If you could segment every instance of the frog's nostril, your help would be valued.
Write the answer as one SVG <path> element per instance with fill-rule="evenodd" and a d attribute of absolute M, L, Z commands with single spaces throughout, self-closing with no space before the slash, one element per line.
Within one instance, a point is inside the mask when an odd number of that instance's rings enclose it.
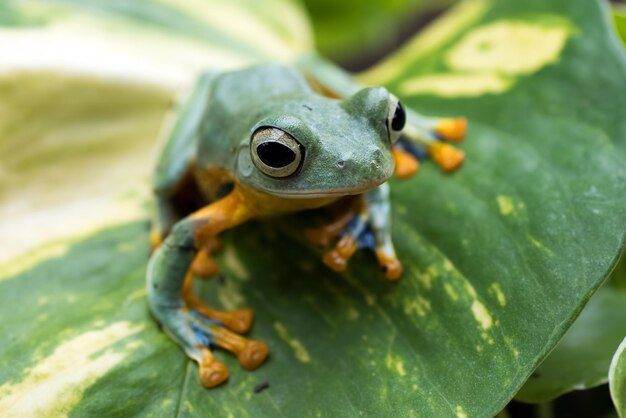
<path fill-rule="evenodd" d="M 381 151 L 378 148 L 371 153 L 371 162 L 372 166 L 376 169 L 380 169 L 382 165 L 383 156 Z"/>
<path fill-rule="evenodd" d="M 337 163 L 336 162 L 338 168 L 343 169 L 345 166 L 346 165 L 345 160 L 338 160 Z"/>

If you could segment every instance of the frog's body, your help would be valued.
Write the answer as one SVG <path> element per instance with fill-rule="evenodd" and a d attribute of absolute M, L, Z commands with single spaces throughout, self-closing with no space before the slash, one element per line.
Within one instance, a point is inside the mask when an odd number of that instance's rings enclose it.
<path fill-rule="evenodd" d="M 210 347 L 218 346 L 236 353 L 243 368 L 254 369 L 265 360 L 269 350 L 264 343 L 246 339 L 233 332 L 244 333 L 251 327 L 252 313 L 249 308 L 227 313 L 207 306 L 191 292 L 191 273 L 212 277 L 218 270 L 209 253 L 216 247 L 216 234 L 252 218 L 321 207 L 339 202 L 345 208 L 337 221 L 325 228 L 309 231 L 308 238 L 322 246 L 339 235 L 339 244 L 325 255 L 324 262 L 337 271 L 345 269 L 348 259 L 360 245 L 373 248 L 387 279 L 397 279 L 401 273 L 401 265 L 395 255 L 390 235 L 390 210 L 387 181 L 394 172 L 403 176 L 415 171 L 417 164 L 409 152 L 416 146 L 410 142 L 395 143 L 404 125 L 405 115 L 396 98 L 381 87 L 362 89 L 342 100 L 335 97 L 349 89 L 345 84 L 332 82 L 321 73 L 320 79 L 307 78 L 296 68 L 273 65 L 223 73 L 207 73 L 200 79 L 186 105 L 182 108 L 165 144 L 154 177 L 158 213 L 155 228 L 155 246 L 166 237 L 151 259 L 148 274 L 149 302 L 154 315 L 167 331 L 200 366 L 201 381 L 208 388 L 227 380 L 228 370 L 211 355 Z M 418 126 L 409 128 L 415 143 L 425 145 L 428 153 L 446 169 L 453 169 L 461 163 L 462 155 L 447 145 L 423 135 L 425 129 L 449 129 L 449 119 L 429 127 L 430 119 L 420 118 Z"/>

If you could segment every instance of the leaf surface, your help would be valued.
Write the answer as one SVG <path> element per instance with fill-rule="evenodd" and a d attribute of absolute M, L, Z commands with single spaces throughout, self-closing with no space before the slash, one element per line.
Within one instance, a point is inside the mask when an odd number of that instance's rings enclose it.
<path fill-rule="evenodd" d="M 570 391 L 586 389 L 607 383 L 609 366 L 616 347 L 626 334 L 626 290 L 622 284 L 626 278 L 623 259 L 608 282 L 594 294 L 580 315 L 556 347 L 532 374 L 515 398 L 519 401 L 537 403 L 546 402 Z"/>
<path fill-rule="evenodd" d="M 619 416 L 622 417 L 626 415 L 626 339 L 624 339 L 618 348 L 612 360 L 609 375 L 609 383 L 611 396 Z"/>
<path fill-rule="evenodd" d="M 303 242 L 301 229 L 313 221 L 305 215 L 243 226 L 227 233 L 219 259 L 227 281 L 197 282 L 197 290 L 204 298 L 228 309 L 249 305 L 256 311 L 256 324 L 251 336 L 267 341 L 272 350 L 269 362 L 253 373 L 241 371 L 232 356 L 218 354 L 232 371 L 230 383 L 209 392 L 200 387 L 196 368 L 150 319 L 145 301 L 144 278 L 148 253 L 147 222 L 139 221 L 99 232 L 80 241 L 64 242 L 9 262 L 0 271 L 0 332 L 6 336 L 0 343 L 0 368 L 0 410 L 10 410 L 16 416 L 37 412 L 44 416 L 71 415 L 239 416 L 324 415 L 487 416 L 497 414 L 555 345 L 617 261 L 626 229 L 626 174 L 625 170 L 626 122 L 622 116 L 626 103 L 624 55 L 609 27 L 605 9 L 588 0 L 486 1 L 466 1 L 387 61 L 361 77 L 365 82 L 385 84 L 410 107 L 430 115 L 466 115 L 470 121 L 469 137 L 462 146 L 468 156 L 464 168 L 451 176 L 439 173 L 433 164 L 424 164 L 419 176 L 407 181 L 393 181 L 394 241 L 406 271 L 400 283 L 385 283 L 370 253 L 357 253 L 346 273 L 334 274 L 321 265 L 319 254 Z M 150 159 L 136 160 L 152 147 L 128 134 L 129 162 L 120 156 L 110 160 L 138 170 L 125 181 L 139 185 L 150 166 Z M 59 155 L 77 155 L 63 128 L 72 114 L 40 126 L 46 132 L 66 134 L 46 138 L 59 146 Z M 97 108 L 98 101 L 87 106 L 100 116 L 75 132 L 77 138 L 113 125 L 120 115 Z M 41 100 L 22 100 L 6 95 L 4 106 L 26 109 L 34 102 L 42 109 L 54 108 L 61 94 L 34 90 Z M 153 117 L 163 111 L 164 90 L 147 88 L 133 93 Z M 16 115 L 1 122 L 23 135 L 35 126 L 20 121 Z M 155 121 L 133 119 L 144 141 Z M 40 184 L 42 164 L 35 164 L 28 184 Z M 104 91 L 96 93 L 113 110 L 118 99 Z M 22 187 L 5 188 L 4 200 L 13 201 Z M 3 133 L 2 143 L 18 150 L 23 142 L 9 142 L 14 136 Z M 79 154 L 98 167 L 98 153 Z M 255 395 L 254 385 L 268 381 L 271 387 Z M 88 10 L 101 10 L 103 2 L 83 3 Z M 95 94 L 94 86 L 85 83 L 83 89 Z M 80 211 L 64 219 L 70 225 Z M 68 172 L 75 181 L 82 170 Z M 3 151 L 3 167 L 11 162 Z"/>

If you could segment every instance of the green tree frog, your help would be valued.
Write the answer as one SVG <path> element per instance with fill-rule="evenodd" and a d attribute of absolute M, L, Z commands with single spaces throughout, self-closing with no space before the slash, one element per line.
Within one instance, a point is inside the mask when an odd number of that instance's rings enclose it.
<path fill-rule="evenodd" d="M 212 353 L 211 348 L 219 347 L 234 353 L 243 369 L 252 370 L 264 363 L 269 351 L 265 343 L 243 337 L 252 325 L 253 315 L 250 309 L 227 312 L 208 306 L 192 292 L 191 282 L 194 275 L 209 277 L 216 275 L 218 267 L 210 254 L 218 248 L 217 234 L 255 218 L 329 206 L 336 207 L 337 219 L 325 227 L 306 231 L 308 239 L 322 247 L 334 244 L 323 256 L 323 262 L 336 271 L 344 270 L 350 257 L 358 248 L 367 247 L 373 250 L 385 277 L 390 280 L 397 280 L 403 271 L 392 244 L 388 179 L 394 174 L 404 178 L 414 174 L 419 166 L 418 157 L 429 156 L 445 171 L 452 171 L 462 163 L 464 154 L 445 141 L 459 141 L 465 134 L 465 119 L 430 119 L 405 109 L 384 87 L 360 88 L 340 70 L 319 58 L 304 57 L 297 66 L 261 65 L 230 72 L 209 72 L 200 77 L 185 105 L 180 108 L 162 149 L 153 178 L 156 212 L 152 238 L 155 249 L 150 260 L 147 274 L 148 300 L 152 312 L 169 336 L 181 346 L 187 355 L 198 363 L 201 383 L 209 389 L 228 380 L 229 371 Z"/>

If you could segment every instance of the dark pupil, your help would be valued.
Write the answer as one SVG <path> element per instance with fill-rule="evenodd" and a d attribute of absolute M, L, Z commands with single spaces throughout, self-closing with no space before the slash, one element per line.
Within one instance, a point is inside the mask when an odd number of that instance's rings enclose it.
<path fill-rule="evenodd" d="M 394 131 L 401 131 L 405 125 L 406 119 L 406 115 L 404 110 L 403 107 L 400 102 L 397 102 L 395 111 L 393 117 L 392 121 L 391 126 Z"/>
<path fill-rule="evenodd" d="M 268 141 L 260 144 L 257 148 L 257 154 L 263 163 L 273 168 L 281 168 L 287 166 L 295 160 L 296 156 L 292 150 L 286 146 L 277 142 Z"/>

